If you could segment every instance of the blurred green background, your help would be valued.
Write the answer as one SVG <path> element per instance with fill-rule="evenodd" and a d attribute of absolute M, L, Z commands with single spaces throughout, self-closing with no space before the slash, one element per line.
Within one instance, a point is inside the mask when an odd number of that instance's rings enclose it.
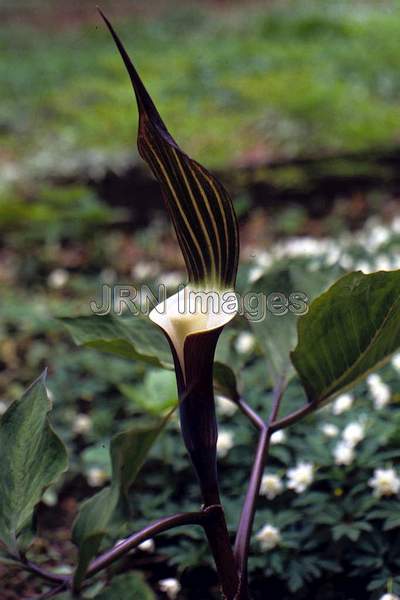
<path fill-rule="evenodd" d="M 68 534 L 80 501 L 106 482 L 109 475 L 106 446 L 111 435 L 134 422 L 147 421 L 174 402 L 174 384 L 165 372 L 75 346 L 56 317 L 89 314 L 89 301 L 99 296 L 102 283 L 167 283 L 173 290 L 185 277 L 179 251 L 163 210 L 160 191 L 136 151 L 137 111 L 128 77 L 92 1 L 0 1 L 0 409 L 2 413 L 45 366 L 49 366 L 49 387 L 54 397 L 54 424 L 69 447 L 72 467 L 58 487 L 49 491 L 39 509 L 39 535 L 32 550 L 34 557 L 68 565 L 76 555 Z M 100 4 L 122 37 L 171 132 L 185 150 L 220 176 L 232 194 L 240 221 L 242 246 L 241 289 L 264 290 L 269 271 L 299 260 L 307 287 L 308 277 L 323 267 L 331 269 L 331 281 L 344 271 L 400 268 L 400 51 L 400 4 L 395 1 L 203 1 L 105 1 Z M 388 589 L 400 593 L 398 516 L 395 497 L 375 498 L 368 482 L 375 468 L 397 465 L 400 439 L 399 360 L 380 373 L 392 399 L 378 410 L 371 390 L 364 384 L 356 391 L 354 407 L 341 414 L 323 413 L 294 428 L 285 441 L 273 447 L 271 469 L 281 476 L 301 458 L 314 462 L 317 472 L 312 488 L 300 496 L 288 491 L 272 501 L 261 498 L 257 528 L 269 522 L 281 528 L 283 544 L 267 554 L 254 542 L 251 570 L 254 598 L 265 598 L 267 581 L 279 598 L 378 598 Z M 174 420 L 156 447 L 132 494 L 133 517 L 127 532 L 162 514 L 197 507 L 198 493 Z M 197 531 L 181 530 L 179 534 L 161 537 L 153 553 L 137 552 L 118 568 L 142 569 L 156 595 L 163 598 L 157 581 L 169 575 L 181 579 L 181 598 L 216 598 L 207 552 Z M 270 399 L 265 332 L 238 319 L 221 340 L 220 356 L 235 367 L 250 402 L 264 410 Z M 233 529 L 250 464 L 255 435 L 241 417 L 220 412 L 221 427 L 230 433 L 235 445 L 220 460 L 229 523 Z M 329 420 L 341 430 L 362 415 L 367 419 L 365 438 L 348 466 L 335 462 L 335 440 L 326 440 L 321 428 Z M 39 583 L 0 565 L 0 592 L 3 599 L 32 598 L 42 591 Z M 289 390 L 286 410 L 302 401 L 302 393 L 295 379 Z M 108 545 L 125 533 L 111 530 Z M 163 394 L 152 403 L 152 397 L 162 388 Z"/>

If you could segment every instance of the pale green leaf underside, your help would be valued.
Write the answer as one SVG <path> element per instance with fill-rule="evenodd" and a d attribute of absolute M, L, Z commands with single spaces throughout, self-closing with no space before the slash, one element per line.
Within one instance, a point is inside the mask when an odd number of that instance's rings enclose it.
<path fill-rule="evenodd" d="M 0 455 L 2 459 L 0 474 L 0 538 L 14 554 L 17 549 L 17 536 L 32 518 L 34 508 L 41 498 L 44 489 L 54 482 L 67 467 L 67 454 L 65 446 L 52 429 L 48 420 L 50 406 L 45 385 L 45 376 L 41 375 L 19 400 L 15 401 L 0 419 Z"/>
<path fill-rule="evenodd" d="M 132 315 L 125 317 L 119 317 L 111 315 L 98 316 L 94 315 L 72 318 L 65 318 L 61 319 L 68 329 L 76 344 L 90 347 L 116 355 L 120 357 L 133 360 L 137 359 L 153 365 L 165 368 L 173 368 L 172 357 L 168 344 L 161 330 L 146 317 Z"/>
<path fill-rule="evenodd" d="M 351 273 L 343 277 L 312 303 L 309 313 L 300 319 L 298 325 L 298 345 L 291 355 L 292 361 L 301 379 L 310 401 L 320 402 L 339 393 L 352 386 L 370 371 L 376 368 L 391 356 L 400 346 L 400 271 L 374 273 L 366 275 L 360 272 Z"/>

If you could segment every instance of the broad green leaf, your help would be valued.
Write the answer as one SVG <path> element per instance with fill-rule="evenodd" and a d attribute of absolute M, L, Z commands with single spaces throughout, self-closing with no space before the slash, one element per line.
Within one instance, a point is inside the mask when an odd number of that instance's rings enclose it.
<path fill-rule="evenodd" d="M 182 253 L 184 257 L 190 283 L 206 289 L 234 289 L 238 264 L 239 244 L 238 225 L 230 197 L 220 182 L 203 167 L 184 153 L 177 144 L 168 131 L 118 36 L 105 16 L 101 13 L 110 31 L 130 77 L 136 98 L 139 112 L 138 148 L 141 156 L 148 164 L 161 186 L 169 214 L 173 222 Z"/>
<path fill-rule="evenodd" d="M 288 378 L 294 374 L 290 360 L 290 352 L 295 348 L 297 341 L 297 323 L 299 318 L 308 307 L 311 301 L 339 276 L 338 267 L 322 268 L 316 271 L 310 271 L 307 264 L 303 259 L 289 261 L 285 264 L 278 266 L 266 274 L 253 285 L 252 292 L 262 293 L 266 300 L 262 308 L 265 318 L 257 322 L 257 316 L 249 319 L 253 331 L 267 358 L 271 376 L 274 382 L 285 373 Z"/>
<path fill-rule="evenodd" d="M 100 594 L 96 596 L 97 600 L 125 600 L 129 598 L 140 600 L 155 600 L 156 596 L 148 585 L 140 573 L 124 573 L 113 578 L 111 584 L 104 589 Z"/>
<path fill-rule="evenodd" d="M 384 363 L 400 346 L 400 271 L 374 273 L 366 275 L 360 272 L 351 273 L 338 280 L 331 288 L 312 303 L 309 313 L 299 320 L 298 329 L 299 342 L 291 357 L 310 401 L 321 402 L 343 391 L 352 386 L 369 372 Z"/>
<path fill-rule="evenodd" d="M 234 402 L 238 400 L 239 396 L 239 393 L 237 389 L 237 384 L 235 375 L 232 369 L 228 366 L 220 362 L 216 361 L 214 364 L 213 372 L 213 376 L 214 388 L 217 393 L 225 397 L 230 399 Z"/>
<path fill-rule="evenodd" d="M 29 528 L 35 506 L 40 501 L 43 491 L 58 478 L 61 473 L 66 470 L 68 462 L 66 448 L 49 424 L 48 415 L 52 407 L 47 395 L 44 373 L 31 386 L 24 394 L 21 399 L 14 402 L 0 419 L 0 455 L 2 459 L 0 474 L 0 538 L 14 556 L 18 552 L 17 536 Z"/>
<path fill-rule="evenodd" d="M 65 318 L 61 319 L 68 329 L 77 344 L 108 352 L 127 359 L 140 360 L 153 365 L 165 368 L 172 368 L 172 357 L 166 340 L 161 331 L 150 319 L 140 316 L 117 317 L 112 315 L 97 316 L 93 315 L 74 318 Z"/>
<path fill-rule="evenodd" d="M 167 421 L 168 417 L 153 426 L 135 428 L 118 434 L 112 438 L 110 446 L 110 453 L 112 469 L 111 485 L 102 490 L 83 504 L 73 528 L 73 541 L 79 546 L 79 557 L 74 579 L 78 588 L 83 581 L 88 565 L 99 549 L 103 538 L 113 517 L 118 509 L 127 510 L 128 491 L 144 462 L 151 447 Z"/>
<path fill-rule="evenodd" d="M 146 374 L 142 385 L 134 385 L 122 384 L 118 387 L 124 395 L 128 398 L 139 408 L 153 415 L 160 415 L 164 414 L 177 406 L 178 400 L 176 377 L 174 372 L 166 370 L 153 369 Z"/>

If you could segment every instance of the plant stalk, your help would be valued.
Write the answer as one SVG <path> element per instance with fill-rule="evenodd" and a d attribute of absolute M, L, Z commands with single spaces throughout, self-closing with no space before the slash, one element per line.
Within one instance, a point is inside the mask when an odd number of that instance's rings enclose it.
<path fill-rule="evenodd" d="M 208 507 L 210 509 L 197 512 L 181 513 L 159 519 L 138 532 L 134 533 L 123 541 L 93 560 L 89 567 L 84 579 L 90 578 L 116 561 L 125 555 L 144 541 L 158 534 L 175 527 L 186 525 L 193 525 L 195 524 L 204 526 L 206 522 L 212 515 L 214 507 Z"/>
<path fill-rule="evenodd" d="M 220 500 L 217 467 L 217 454 L 216 450 L 218 434 L 213 387 L 213 362 L 215 349 L 221 329 L 190 336 L 185 341 L 185 372 L 184 376 L 174 353 L 180 404 L 180 416 L 182 435 L 198 479 L 205 509 L 211 506 L 219 507 L 213 514 L 213 518 L 204 523 L 204 528 L 215 563 L 223 593 L 227 600 L 235 600 L 239 584 L 239 577 L 223 509 Z"/>
<path fill-rule="evenodd" d="M 63 584 L 68 583 L 70 577 L 67 575 L 61 575 L 52 573 L 47 571 L 43 569 L 39 566 L 26 559 L 21 561 L 22 566 L 25 570 L 38 576 L 47 581 L 55 583 Z"/>
<path fill-rule="evenodd" d="M 274 420 L 270 425 L 270 429 L 272 433 L 279 430 L 283 429 L 295 423 L 300 420 L 304 417 L 313 412 L 317 409 L 316 403 L 311 403 L 311 402 L 304 405 L 300 408 L 284 417 L 278 420 Z"/>
<path fill-rule="evenodd" d="M 278 413 L 285 385 L 285 380 L 282 376 L 275 387 L 273 394 L 273 403 L 268 423 L 263 424 L 259 438 L 255 458 L 253 465 L 249 484 L 239 522 L 234 549 L 234 554 L 240 575 L 240 584 L 236 600 L 247 600 L 248 596 L 248 587 L 247 566 L 251 535 L 255 512 L 256 500 L 259 494 L 260 487 L 269 448 L 270 439 L 272 432 L 270 425 L 275 421 Z"/>

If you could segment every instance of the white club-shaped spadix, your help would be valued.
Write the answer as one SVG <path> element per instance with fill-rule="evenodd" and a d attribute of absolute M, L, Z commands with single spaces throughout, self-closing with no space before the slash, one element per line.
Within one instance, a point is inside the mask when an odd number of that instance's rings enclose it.
<path fill-rule="evenodd" d="M 158 304 L 151 312 L 149 316 L 151 320 L 162 328 L 169 338 L 176 352 L 184 378 L 185 374 L 184 345 L 186 338 L 191 335 L 208 332 L 222 327 L 232 320 L 238 311 L 238 301 L 235 293 L 231 290 L 219 291 L 199 291 L 186 286 L 172 296 Z"/>

